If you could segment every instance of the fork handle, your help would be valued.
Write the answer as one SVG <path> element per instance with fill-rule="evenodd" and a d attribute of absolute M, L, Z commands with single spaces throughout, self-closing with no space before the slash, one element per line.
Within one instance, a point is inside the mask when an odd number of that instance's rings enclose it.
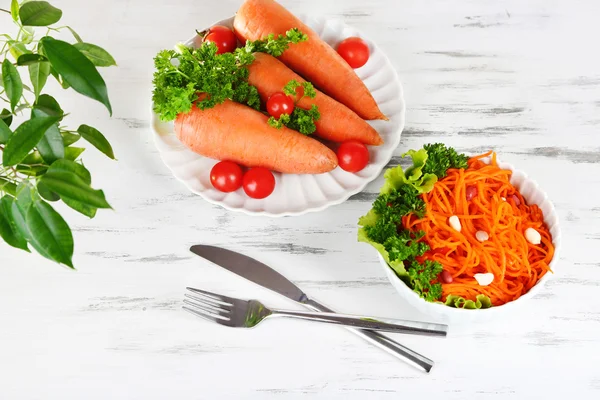
<path fill-rule="evenodd" d="M 331 312 L 308 312 L 300 311 L 272 310 L 272 316 L 283 316 L 346 326 L 354 328 L 383 331 L 387 332 L 433 336 L 447 336 L 447 325 L 414 321 L 400 320 L 380 320 L 368 317 L 339 314 Z"/>
<path fill-rule="evenodd" d="M 378 332 L 347 327 L 346 329 L 351 332 L 392 355 L 425 372 L 429 373 L 435 364 L 434 361 L 423 355 L 416 352 L 409 348 Z M 334 311 L 322 304 L 312 299 L 307 299 L 301 302 L 306 307 L 316 311 L 329 313 Z"/>

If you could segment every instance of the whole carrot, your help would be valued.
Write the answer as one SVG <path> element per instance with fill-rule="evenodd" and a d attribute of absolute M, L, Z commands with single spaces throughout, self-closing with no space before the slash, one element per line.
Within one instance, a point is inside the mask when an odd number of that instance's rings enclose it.
<path fill-rule="evenodd" d="M 273 0 L 246 0 L 239 9 L 234 20 L 234 28 L 235 32 L 241 40 L 257 40 L 266 37 L 270 34 L 283 34 L 293 28 L 297 28 L 309 37 L 308 41 L 292 45 L 279 57 L 281 61 L 331 96 L 358 114 L 361 118 L 369 120 L 380 119 L 387 119 L 379 109 L 373 97 L 367 88 L 354 71 L 340 55 L 311 29 L 282 6 Z"/>
<path fill-rule="evenodd" d="M 204 156 L 216 159 L 234 161 L 249 167 L 261 166 L 280 172 L 302 174 L 306 173 L 315 174 L 329 172 L 337 166 L 337 158 L 334 152 L 318 141 L 285 127 L 278 129 L 269 126 L 265 115 L 249 107 L 226 99 L 225 102 L 209 109 L 201 110 L 194 106 L 190 112 L 179 114 L 175 121 L 175 132 L 180 141 L 193 151 Z"/>
<path fill-rule="evenodd" d="M 328 96 L 317 90 L 315 98 L 302 97 L 295 106 L 308 109 L 314 104 L 318 106 L 321 117 L 315 124 L 317 130 L 315 134 L 326 139 L 337 142 L 342 142 L 350 140 L 356 140 L 369 145 L 379 145 L 383 143 L 382 139 L 374 128 L 347 107 Z M 256 53 L 254 62 L 248 67 L 249 73 L 248 82 L 257 88 L 262 100 L 266 102 L 271 95 L 282 90 L 283 86 L 293 79 L 301 83 L 305 81 L 280 61 L 274 57 L 264 53 Z M 303 89 L 299 88 L 300 96 Z"/>

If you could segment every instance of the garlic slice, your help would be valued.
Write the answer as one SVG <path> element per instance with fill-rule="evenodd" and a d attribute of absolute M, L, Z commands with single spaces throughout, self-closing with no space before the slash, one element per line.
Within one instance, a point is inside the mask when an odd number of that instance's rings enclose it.
<path fill-rule="evenodd" d="M 474 274 L 474 277 L 477 281 L 480 286 L 487 286 L 492 283 L 494 279 L 494 275 L 491 273 L 476 273 L 478 274 Z"/>
<path fill-rule="evenodd" d="M 527 241 L 532 244 L 537 245 L 541 243 L 541 236 L 539 232 L 533 228 L 530 227 L 525 230 L 525 234 L 524 234 Z"/>
<path fill-rule="evenodd" d="M 489 236 L 487 232 L 479 230 L 480 231 L 477 231 L 475 235 L 477 240 L 480 242 L 484 242 L 488 240 L 489 238 Z"/>
<path fill-rule="evenodd" d="M 453 215 L 449 217 L 448 222 L 450 226 L 451 227 L 455 230 L 459 232 L 461 231 L 461 224 L 459 218 L 455 215 Z"/>

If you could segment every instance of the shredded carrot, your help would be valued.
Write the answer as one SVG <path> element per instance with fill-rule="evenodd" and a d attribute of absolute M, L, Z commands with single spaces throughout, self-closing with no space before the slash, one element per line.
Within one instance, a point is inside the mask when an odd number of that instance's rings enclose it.
<path fill-rule="evenodd" d="M 511 171 L 502 169 L 497 165 L 495 152 L 490 152 L 470 158 L 467 169 L 449 169 L 446 176 L 436 183 L 431 191 L 422 195 L 426 205 L 426 215 L 420 219 L 413 214 L 404 215 L 402 222 L 406 229 L 425 232 L 423 239 L 431 248 L 422 258 L 438 261 L 453 278 L 452 283 L 442 283 L 442 302 L 450 295 L 454 295 L 475 301 L 478 294 L 489 296 L 493 305 L 500 305 L 515 300 L 528 291 L 550 270 L 549 264 L 555 254 L 550 231 L 543 220 L 543 213 L 537 205 L 528 205 L 517 189 L 510 183 Z M 526 228 L 534 228 L 541 236 L 541 242 L 538 246 L 528 242 L 524 235 Z M 477 273 L 493 273 L 494 281 L 488 286 L 480 286 L 473 276 Z M 460 232 L 449 226 L 448 218 L 456 214 L 461 224 Z M 478 230 L 488 234 L 489 238 L 482 243 L 475 237 Z M 467 200 L 467 190 L 472 191 L 474 187 L 477 193 L 471 200 Z M 482 160 L 491 157 L 489 164 Z"/>

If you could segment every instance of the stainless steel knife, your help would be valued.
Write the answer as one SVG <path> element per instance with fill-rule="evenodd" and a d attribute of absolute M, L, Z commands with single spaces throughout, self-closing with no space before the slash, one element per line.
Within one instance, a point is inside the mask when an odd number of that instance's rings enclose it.
<path fill-rule="evenodd" d="M 310 298 L 298 287 L 278 272 L 266 265 L 250 257 L 227 249 L 205 245 L 194 245 L 190 249 L 193 253 L 238 275 L 261 286 L 271 290 L 299 303 L 312 310 L 323 312 L 334 312 L 334 311 Z M 347 328 L 352 332 L 393 355 L 426 372 L 429 372 L 435 363 L 430 359 L 377 332 L 352 328 Z"/>

